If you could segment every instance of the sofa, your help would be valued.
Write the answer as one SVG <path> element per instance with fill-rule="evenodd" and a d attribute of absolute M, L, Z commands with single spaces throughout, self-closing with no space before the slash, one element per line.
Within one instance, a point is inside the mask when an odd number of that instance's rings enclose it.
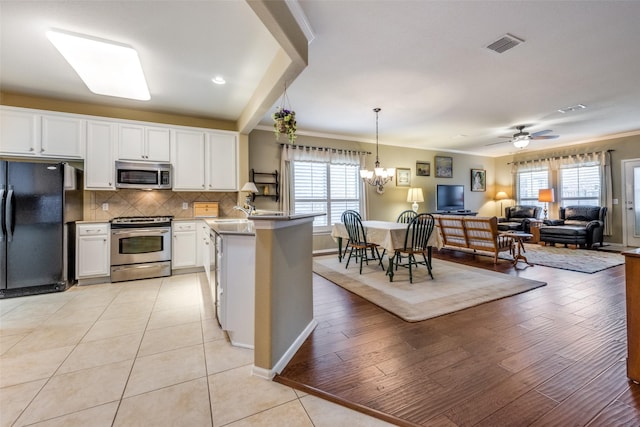
<path fill-rule="evenodd" d="M 512 250 L 513 241 L 511 237 L 499 235 L 497 217 L 485 217 L 450 215 L 434 215 L 438 229 L 441 234 L 442 240 L 444 247 L 457 247 L 470 249 L 490 252 L 494 254 L 494 264 L 497 263 L 499 252 Z"/>
<path fill-rule="evenodd" d="M 569 206 L 559 208 L 559 220 L 545 220 L 544 225 L 540 229 L 540 241 L 554 245 L 560 243 L 566 246 L 571 245 L 578 247 L 591 248 L 594 244 L 599 243 L 601 247 L 603 246 L 604 222 L 607 211 L 607 207 L 591 206 Z"/>
<path fill-rule="evenodd" d="M 527 233 L 530 233 L 530 220 L 539 218 L 542 209 L 538 206 L 518 205 L 519 206 L 505 207 L 505 217 L 498 220 L 498 230 L 503 231 L 519 231 Z"/>

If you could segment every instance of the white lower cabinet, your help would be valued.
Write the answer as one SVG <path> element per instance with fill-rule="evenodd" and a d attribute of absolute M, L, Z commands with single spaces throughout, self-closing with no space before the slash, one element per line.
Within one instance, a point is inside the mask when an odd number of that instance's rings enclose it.
<path fill-rule="evenodd" d="M 107 278 L 107 282 L 110 275 L 110 224 L 106 223 L 92 223 L 88 224 L 78 224 L 76 230 L 76 279 L 82 284 L 82 279 L 95 278 Z"/>
<path fill-rule="evenodd" d="M 197 238 L 196 223 L 193 221 L 174 221 L 172 225 L 173 238 L 172 247 L 172 269 L 193 268 L 198 266 L 197 251 Z"/>
<path fill-rule="evenodd" d="M 204 268 L 208 283 L 211 283 L 211 275 L 210 260 L 212 248 L 211 249 L 210 235 L 211 229 L 205 221 L 198 221 L 197 224 L 197 245 L 196 243 L 197 259 L 198 265 L 202 265 Z"/>
<path fill-rule="evenodd" d="M 217 257 L 218 281 L 217 286 L 218 310 L 217 315 L 222 328 L 227 331 L 231 344 L 239 347 L 254 348 L 255 290 L 255 235 L 240 235 L 226 234 L 221 236 L 217 249 Z"/>

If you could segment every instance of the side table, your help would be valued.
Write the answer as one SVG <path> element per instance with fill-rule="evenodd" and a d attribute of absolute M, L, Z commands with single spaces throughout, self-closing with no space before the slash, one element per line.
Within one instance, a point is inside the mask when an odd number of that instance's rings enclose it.
<path fill-rule="evenodd" d="M 502 232 L 498 235 L 509 237 L 512 243 L 512 250 L 513 262 L 514 268 L 520 260 L 521 260 L 530 266 L 533 266 L 522 253 L 525 252 L 524 247 L 524 240 L 529 241 L 533 236 L 532 234 L 520 232 Z"/>
<path fill-rule="evenodd" d="M 534 219 L 530 220 L 529 219 L 530 229 L 530 233 L 532 234 L 532 238 L 527 242 L 531 243 L 539 243 L 540 241 L 540 227 L 544 224 L 543 220 Z"/>

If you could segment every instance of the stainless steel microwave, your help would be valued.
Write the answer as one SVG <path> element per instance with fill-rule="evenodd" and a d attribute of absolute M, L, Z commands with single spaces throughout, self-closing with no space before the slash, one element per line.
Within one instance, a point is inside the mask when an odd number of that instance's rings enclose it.
<path fill-rule="evenodd" d="M 115 165 L 116 169 L 116 188 L 154 189 L 172 189 L 171 167 L 170 163 L 156 163 L 121 161 L 116 161 Z"/>

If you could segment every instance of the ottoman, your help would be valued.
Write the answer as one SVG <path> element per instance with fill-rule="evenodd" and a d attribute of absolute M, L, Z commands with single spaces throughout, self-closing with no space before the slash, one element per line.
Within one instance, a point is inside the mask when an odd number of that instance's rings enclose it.
<path fill-rule="evenodd" d="M 585 246 L 587 243 L 586 228 L 583 226 L 578 226 L 563 225 L 559 226 L 544 226 L 540 227 L 540 241 L 542 242 L 555 244 L 556 243 L 562 243 L 566 246 L 570 244 L 580 246 Z"/>

